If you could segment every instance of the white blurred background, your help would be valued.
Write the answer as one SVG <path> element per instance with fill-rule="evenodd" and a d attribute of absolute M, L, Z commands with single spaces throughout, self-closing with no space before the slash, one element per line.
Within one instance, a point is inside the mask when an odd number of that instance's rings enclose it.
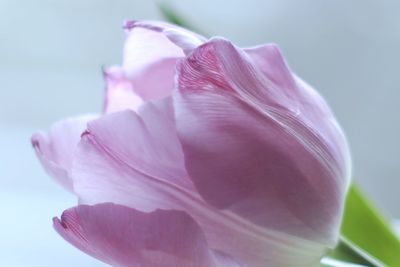
<path fill-rule="evenodd" d="M 100 66 L 121 63 L 124 36 L 121 26 L 124 19 L 161 19 L 157 3 L 153 1 L 123 0 L 110 1 L 102 0 L 0 0 L 0 197 L 1 209 L 0 232 L 0 260 L 4 266 L 103 266 L 69 246 L 59 238 L 51 228 L 51 217 L 58 215 L 66 208 L 75 204 L 74 198 L 63 191 L 46 176 L 40 167 L 29 144 L 30 134 L 37 129 L 46 128 L 53 122 L 63 117 L 101 110 L 104 87 Z M 318 89 L 331 105 L 348 136 L 353 153 L 354 175 L 361 186 L 388 216 L 400 218 L 399 192 L 400 184 L 400 111 L 400 1 L 356 0 L 327 1 L 307 0 L 300 1 L 278 0 L 226 1 L 204 0 L 200 1 L 166 1 L 198 28 L 212 35 L 224 36 L 243 46 L 249 46 L 267 42 L 274 42 L 279 44 L 293 70 Z"/>

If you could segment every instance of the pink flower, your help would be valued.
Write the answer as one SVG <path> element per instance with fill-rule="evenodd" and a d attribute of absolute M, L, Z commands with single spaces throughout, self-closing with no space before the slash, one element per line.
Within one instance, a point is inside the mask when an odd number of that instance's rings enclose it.
<path fill-rule="evenodd" d="M 107 89 L 104 111 L 98 118 L 88 116 L 65 120 L 54 125 L 48 134 L 37 133 L 31 139 L 39 158 L 47 172 L 78 196 L 80 205 L 65 211 L 60 219 L 54 218 L 54 226 L 58 233 L 75 246 L 88 254 L 114 266 L 173 266 L 214 267 L 315 266 L 328 248 L 334 247 L 338 238 L 344 199 L 350 180 L 350 159 L 348 147 L 343 133 L 323 98 L 289 69 L 278 47 L 272 44 L 243 49 L 220 37 L 207 39 L 184 29 L 161 22 L 128 22 L 125 26 L 127 33 L 123 65 L 105 70 Z"/>

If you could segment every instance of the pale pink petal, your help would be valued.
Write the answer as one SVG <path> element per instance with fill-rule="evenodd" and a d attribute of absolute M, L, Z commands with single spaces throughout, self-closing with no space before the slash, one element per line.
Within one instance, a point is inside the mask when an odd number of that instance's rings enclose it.
<path fill-rule="evenodd" d="M 125 25 L 125 29 L 131 30 L 137 28 L 147 29 L 165 37 L 166 37 L 182 51 L 186 54 L 190 53 L 194 49 L 200 45 L 207 41 L 207 38 L 184 28 L 171 24 L 163 22 L 155 21 L 128 21 Z M 159 51 L 156 48 L 155 51 Z"/>
<path fill-rule="evenodd" d="M 168 184 L 175 190 L 192 190 L 193 186 L 184 169 L 183 156 L 174 125 L 171 99 L 167 98 L 154 103 L 149 102 L 142 106 L 137 113 L 131 110 L 110 114 L 89 123 L 88 130 L 83 136 L 77 151 L 73 174 L 75 189 L 78 194 L 85 203 L 92 203 L 103 202 L 107 199 L 116 203 L 115 197 L 119 198 L 119 203 L 128 205 L 133 202 L 137 204 L 137 208 L 146 211 L 153 210 L 157 208 L 172 208 L 178 201 L 172 196 L 158 193 L 158 187 Z"/>
<path fill-rule="evenodd" d="M 247 55 L 251 58 L 253 64 L 256 65 L 259 71 L 275 84 L 280 87 L 282 91 L 286 91 L 295 90 L 296 84 L 293 75 L 288 66 L 279 48 L 276 44 L 266 44 L 255 47 L 243 49 Z"/>
<path fill-rule="evenodd" d="M 153 64 L 158 62 L 161 60 L 171 58 L 178 58 L 184 55 L 181 49 L 175 45 L 163 34 L 147 28 L 141 27 L 137 27 L 136 23 L 128 21 L 124 26 L 127 31 L 127 37 L 124 49 L 124 61 L 122 66 L 129 77 L 134 77 Z"/>
<path fill-rule="evenodd" d="M 84 252 L 98 259 L 114 266 L 127 267 L 176 267 L 180 266 L 195 267 L 233 267 L 239 265 L 228 257 L 209 250 L 204 234 L 195 221 L 189 216 L 183 212 L 170 210 L 159 210 L 149 213 L 144 213 L 128 207 L 107 203 L 91 206 L 82 205 L 65 211 L 60 219 L 54 218 L 54 227 L 63 238 Z"/>
<path fill-rule="evenodd" d="M 341 132 L 330 113 L 321 114 L 327 118 L 319 119 L 330 126 L 322 128 L 333 131 L 326 135 L 302 118 L 301 110 L 302 100 L 294 97 L 285 89 L 277 86 L 282 82 L 290 87 L 291 81 L 282 81 L 289 73 L 283 73 L 274 80 L 268 78 L 243 50 L 237 48 L 226 40 L 216 38 L 198 48 L 185 60 L 179 65 L 178 87 L 179 91 L 174 98 L 177 128 L 184 152 L 186 168 L 201 195 L 215 207 L 227 209 L 260 226 L 322 243 L 328 246 L 334 246 L 338 236 L 344 196 L 348 185 L 347 166 L 343 160 L 348 152 Z M 339 157 L 329 149 L 330 145 L 340 146 L 337 150 L 344 152 Z M 330 135 L 334 136 L 342 142 L 331 142 Z"/>
<path fill-rule="evenodd" d="M 36 154 L 47 173 L 68 190 L 72 192 L 73 190 L 72 181 L 70 177 L 74 152 L 82 134 L 86 128 L 87 122 L 95 118 L 97 116 L 91 115 L 67 119 L 56 123 L 51 127 L 48 133 L 40 132 L 35 133 L 31 138 L 31 142 L 35 150 Z"/>
<path fill-rule="evenodd" d="M 134 92 L 138 95 L 143 99 L 147 101 L 160 99 L 166 97 L 170 95 L 174 88 L 174 79 L 176 71 L 175 69 L 177 58 L 165 58 L 158 61 L 149 66 L 138 75 L 130 78 Z"/>
<path fill-rule="evenodd" d="M 158 102 L 145 104 L 138 112 L 128 111 L 110 114 L 90 123 L 78 147 L 73 172 L 74 186 L 82 204 L 95 204 L 105 202 L 110 202 L 131 207 L 144 212 L 149 212 L 159 209 L 176 209 L 185 211 L 189 214 L 201 225 L 212 248 L 234 256 L 243 264 L 254 267 L 262 267 L 266 264 L 273 266 L 310 266 L 310 262 L 317 262 L 324 249 L 323 245 L 285 234 L 260 228 L 253 224 L 242 219 L 233 213 L 220 210 L 206 204 L 200 197 L 194 188 L 184 168 L 183 155 L 177 139 L 173 122 L 170 117 L 172 112 L 169 99 Z"/>
<path fill-rule="evenodd" d="M 105 71 L 105 77 L 107 85 L 107 91 L 104 110 L 107 113 L 129 109 L 136 110 L 142 101 L 156 100 L 170 95 L 174 87 L 175 66 L 178 59 L 183 57 L 185 48 L 177 46 L 174 42 L 178 42 L 182 46 L 194 48 L 205 40 L 203 37 L 182 28 L 167 23 L 153 22 L 143 22 L 127 21 L 124 27 L 127 32 L 127 38 L 124 51 L 124 59 L 122 67 L 111 67 Z"/>
<path fill-rule="evenodd" d="M 109 113 L 121 111 L 128 109 L 137 110 L 143 102 L 142 98 L 133 90 L 133 85 L 131 81 L 127 78 L 124 72 L 121 68 L 117 67 L 112 67 L 104 71 L 104 76 L 106 83 L 106 94 L 104 106 L 104 113 Z"/>
<path fill-rule="evenodd" d="M 333 116 L 332 112 L 324 99 L 309 85 L 294 74 L 292 72 L 288 66 L 278 46 L 274 44 L 268 44 L 256 47 L 244 49 L 246 55 L 257 70 L 261 72 L 266 80 L 271 81 L 274 86 L 268 86 L 280 93 L 277 97 L 287 108 L 291 109 L 297 118 L 305 123 L 315 131 L 317 135 L 322 136 L 329 151 L 334 155 L 331 160 L 336 162 L 340 169 L 348 173 L 337 176 L 349 177 L 350 173 L 350 157 L 347 145 L 341 146 L 337 144 L 347 143 L 340 127 Z M 264 96 L 269 97 L 270 91 Z"/>
<path fill-rule="evenodd" d="M 169 96 L 174 88 L 174 83 L 175 69 L 177 58 L 165 58 L 153 63 L 136 75 L 129 76 L 123 68 L 116 66 L 111 67 L 105 70 L 104 75 L 107 89 L 106 92 L 104 108 L 104 112 L 108 113 L 125 110 L 126 109 L 137 110 L 140 105 L 146 101 L 157 100 Z"/>

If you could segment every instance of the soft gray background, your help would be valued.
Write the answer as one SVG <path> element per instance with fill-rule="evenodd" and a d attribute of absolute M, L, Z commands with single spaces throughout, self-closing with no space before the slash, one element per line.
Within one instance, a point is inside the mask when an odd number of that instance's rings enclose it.
<path fill-rule="evenodd" d="M 100 110 L 104 85 L 101 75 L 101 66 L 120 63 L 124 35 L 121 29 L 122 21 L 129 18 L 140 19 L 159 19 L 160 15 L 154 1 L 121 0 L 117 1 L 95 0 L 0 0 L 0 200 L 1 206 L 0 235 L 0 260 L 4 266 L 103 266 L 74 249 L 60 239 L 51 228 L 51 217 L 60 214 L 62 210 L 75 204 L 74 198 L 63 191 L 46 176 L 37 163 L 28 141 L 31 132 L 40 128 L 46 128 L 53 122 L 63 117 Z M 389 216 L 400 217 L 399 190 L 400 165 L 398 153 L 400 149 L 400 120 L 398 111 L 400 100 L 400 1 L 375 1 L 361 0 L 323 1 L 319 0 L 287 1 L 280 0 L 248 1 L 226 1 L 204 0 L 200 1 L 169 1 L 196 26 L 211 34 L 225 36 L 240 45 L 247 46 L 267 42 L 274 42 L 279 44 L 293 70 L 317 88 L 328 100 L 347 134 L 352 148 L 354 163 L 354 175 L 363 188 Z"/>

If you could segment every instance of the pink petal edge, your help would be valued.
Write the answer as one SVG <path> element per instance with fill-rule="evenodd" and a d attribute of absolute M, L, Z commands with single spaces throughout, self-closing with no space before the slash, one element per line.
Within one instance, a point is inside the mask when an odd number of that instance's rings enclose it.
<path fill-rule="evenodd" d="M 158 210 L 148 213 L 142 212 L 123 206 L 110 203 L 104 203 L 92 206 L 81 205 L 64 211 L 60 219 L 56 218 L 53 219 L 55 229 L 63 238 L 82 251 L 98 259 L 114 266 L 127 267 L 132 266 L 151 267 L 155 266 L 164 267 L 174 267 L 178 266 L 193 267 L 232 267 L 240 265 L 227 255 L 209 249 L 204 234 L 198 225 L 190 216 L 183 212 L 171 210 Z"/>
<path fill-rule="evenodd" d="M 68 191 L 73 192 L 73 188 L 72 181 L 70 176 L 75 149 L 80 139 L 80 137 L 86 128 L 87 122 L 95 118 L 95 115 L 87 115 L 78 117 L 66 119 L 58 122 L 52 125 L 48 133 L 42 132 L 38 132 L 32 135 L 31 139 L 31 143 L 39 160 L 46 171 L 52 177 Z"/>

